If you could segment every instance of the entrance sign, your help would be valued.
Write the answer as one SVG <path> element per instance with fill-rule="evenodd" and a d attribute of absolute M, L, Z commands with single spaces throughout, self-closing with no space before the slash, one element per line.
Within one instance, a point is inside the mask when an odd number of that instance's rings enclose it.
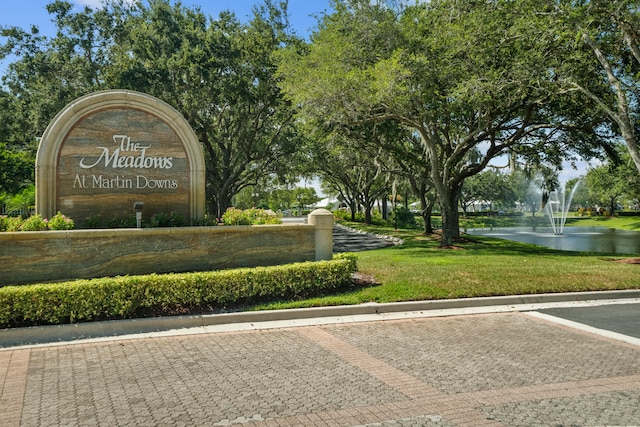
<path fill-rule="evenodd" d="M 144 203 L 143 217 L 146 221 L 155 213 L 179 213 L 188 224 L 192 219 L 204 216 L 205 194 L 205 169 L 202 148 L 194 132 L 182 115 L 172 107 L 160 100 L 145 94 L 124 90 L 111 90 L 91 94 L 80 98 L 67 105 L 52 121 L 43 135 L 36 158 L 36 211 L 46 218 L 50 218 L 58 211 L 70 217 L 80 226 L 93 218 L 105 220 L 128 217 L 134 214 L 134 203 Z"/>

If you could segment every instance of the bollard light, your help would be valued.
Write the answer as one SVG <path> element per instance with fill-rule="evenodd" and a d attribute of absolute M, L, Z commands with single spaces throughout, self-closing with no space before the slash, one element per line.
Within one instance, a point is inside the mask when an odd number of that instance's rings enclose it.
<path fill-rule="evenodd" d="M 137 228 L 141 228 L 142 220 L 142 211 L 144 206 L 144 202 L 134 202 L 134 203 L 133 207 L 135 212 L 136 218 L 136 224 Z"/>

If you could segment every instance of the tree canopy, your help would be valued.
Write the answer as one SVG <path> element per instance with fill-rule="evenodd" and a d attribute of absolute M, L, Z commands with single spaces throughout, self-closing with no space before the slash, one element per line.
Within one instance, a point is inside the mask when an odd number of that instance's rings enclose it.
<path fill-rule="evenodd" d="M 274 175 L 285 179 L 296 164 L 295 158 L 300 143 L 289 102 L 281 95 L 275 73 L 274 53 L 285 46 L 301 43 L 287 31 L 286 2 L 276 4 L 268 0 L 260 7 L 255 7 L 253 19 L 247 24 L 241 23 L 232 13 L 224 12 L 216 19 L 208 17 L 197 8 L 187 8 L 178 3 L 172 5 L 169 0 L 150 0 L 147 5 L 140 1 L 133 3 L 122 1 L 109 2 L 99 9 L 86 8 L 75 13 L 70 2 L 59 0 L 46 6 L 59 30 L 54 38 L 43 37 L 35 27 L 29 32 L 16 28 L 2 28 L 2 34 L 6 39 L 0 55 L 15 54 L 20 58 L 9 66 L 9 71 L 3 80 L 11 95 L 12 121 L 18 124 L 6 140 L 21 140 L 26 145 L 40 135 L 57 112 L 70 101 L 89 92 L 109 88 L 133 89 L 153 95 L 165 101 L 181 112 L 194 129 L 204 149 L 207 163 L 207 192 L 210 202 L 210 212 L 219 217 L 230 206 L 232 197 L 245 186 L 255 184 L 261 177 Z"/>
<path fill-rule="evenodd" d="M 396 8 L 383 2 L 372 3 L 364 0 L 335 1 L 335 13 L 325 17 L 308 50 L 292 52 L 285 59 L 281 71 L 286 89 L 307 120 L 327 126 L 346 126 L 371 122 L 395 121 L 410 130 L 421 143 L 423 162 L 429 165 L 429 178 L 437 193 L 443 217 L 443 247 L 459 236 L 457 203 L 464 180 L 484 170 L 492 160 L 509 153 L 516 153 L 533 161 L 559 163 L 563 154 L 594 148 L 595 127 L 601 122 L 597 110 L 581 109 L 572 93 L 560 95 L 552 70 L 558 57 L 548 53 L 561 47 L 544 26 L 544 14 L 537 14 L 539 2 L 460 2 L 452 0 L 439 0 L 413 6 Z"/>
<path fill-rule="evenodd" d="M 459 236 L 458 207 L 465 181 L 507 157 L 520 165 L 524 177 L 537 168 L 556 170 L 567 160 L 618 155 L 613 140 L 621 136 L 638 171 L 640 167 L 637 139 L 640 71 L 639 0 L 522 0 L 397 2 L 392 0 L 332 0 L 332 12 L 322 16 L 308 43 L 294 36 L 288 25 L 286 1 L 264 0 L 246 24 L 227 11 L 212 19 L 200 10 L 166 0 L 106 2 L 103 8 L 75 10 L 69 1 L 55 0 L 47 6 L 58 31 L 52 38 L 41 35 L 37 29 L 2 28 L 1 58 L 14 53 L 19 59 L 9 66 L 0 95 L 0 140 L 33 154 L 35 142 L 53 116 L 69 101 L 94 90 L 117 88 L 140 90 L 166 101 L 180 111 L 195 130 L 207 158 L 207 190 L 211 213 L 219 217 L 239 191 L 263 182 L 283 183 L 298 174 L 318 174 L 348 202 L 370 208 L 376 198 L 387 198 L 391 182 L 407 181 L 422 203 L 427 227 L 430 209 L 437 201 L 443 214 L 442 246 L 449 246 Z M 558 184 L 552 175 L 544 181 L 549 192 Z"/>

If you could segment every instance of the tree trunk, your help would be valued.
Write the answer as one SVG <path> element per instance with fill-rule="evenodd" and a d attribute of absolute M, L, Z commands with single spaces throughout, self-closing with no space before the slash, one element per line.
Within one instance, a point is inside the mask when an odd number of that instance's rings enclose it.
<path fill-rule="evenodd" d="M 212 205 L 211 214 L 215 214 L 219 220 L 222 216 L 231 205 L 231 197 L 227 194 L 223 194 L 216 192 L 213 197 L 212 201 Z"/>
<path fill-rule="evenodd" d="M 366 199 L 364 203 L 365 207 L 365 210 L 364 215 L 365 213 L 365 218 L 364 220 L 365 224 L 372 224 L 372 204 L 367 200 Z"/>
<path fill-rule="evenodd" d="M 388 205 L 385 199 L 382 199 L 381 211 L 383 219 L 386 220 L 388 220 L 389 213 L 388 210 Z"/>
<path fill-rule="evenodd" d="M 432 224 L 432 217 L 433 201 L 427 199 L 426 192 L 422 191 L 419 194 L 421 206 L 422 208 L 421 215 L 424 221 L 424 231 L 425 235 L 433 234 L 434 230 Z"/>
<path fill-rule="evenodd" d="M 453 241 L 459 239 L 460 235 L 459 228 L 459 215 L 457 207 L 458 195 L 457 191 L 455 189 L 447 188 L 445 194 L 439 194 L 442 214 L 442 234 L 441 247 L 448 247 L 452 245 Z"/>
<path fill-rule="evenodd" d="M 421 215 L 424 221 L 424 233 L 425 235 L 429 235 L 434 233 L 434 230 L 432 224 L 432 217 L 431 219 L 433 206 L 429 204 L 429 206 L 422 210 Z"/>
<path fill-rule="evenodd" d="M 610 205 L 609 216 L 614 216 L 615 203 L 616 197 L 611 197 L 610 200 Z"/>

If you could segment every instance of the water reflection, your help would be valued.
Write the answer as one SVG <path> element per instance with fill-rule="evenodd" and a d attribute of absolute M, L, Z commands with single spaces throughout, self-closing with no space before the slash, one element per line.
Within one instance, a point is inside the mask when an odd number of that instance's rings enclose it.
<path fill-rule="evenodd" d="M 551 227 L 537 227 L 533 229 L 529 227 L 497 228 L 491 229 L 468 229 L 466 233 L 487 236 L 534 244 L 554 249 L 572 251 L 624 254 L 640 254 L 640 232 L 602 227 L 585 227 L 575 226 L 573 227 L 564 227 L 564 235 L 554 235 Z"/>

